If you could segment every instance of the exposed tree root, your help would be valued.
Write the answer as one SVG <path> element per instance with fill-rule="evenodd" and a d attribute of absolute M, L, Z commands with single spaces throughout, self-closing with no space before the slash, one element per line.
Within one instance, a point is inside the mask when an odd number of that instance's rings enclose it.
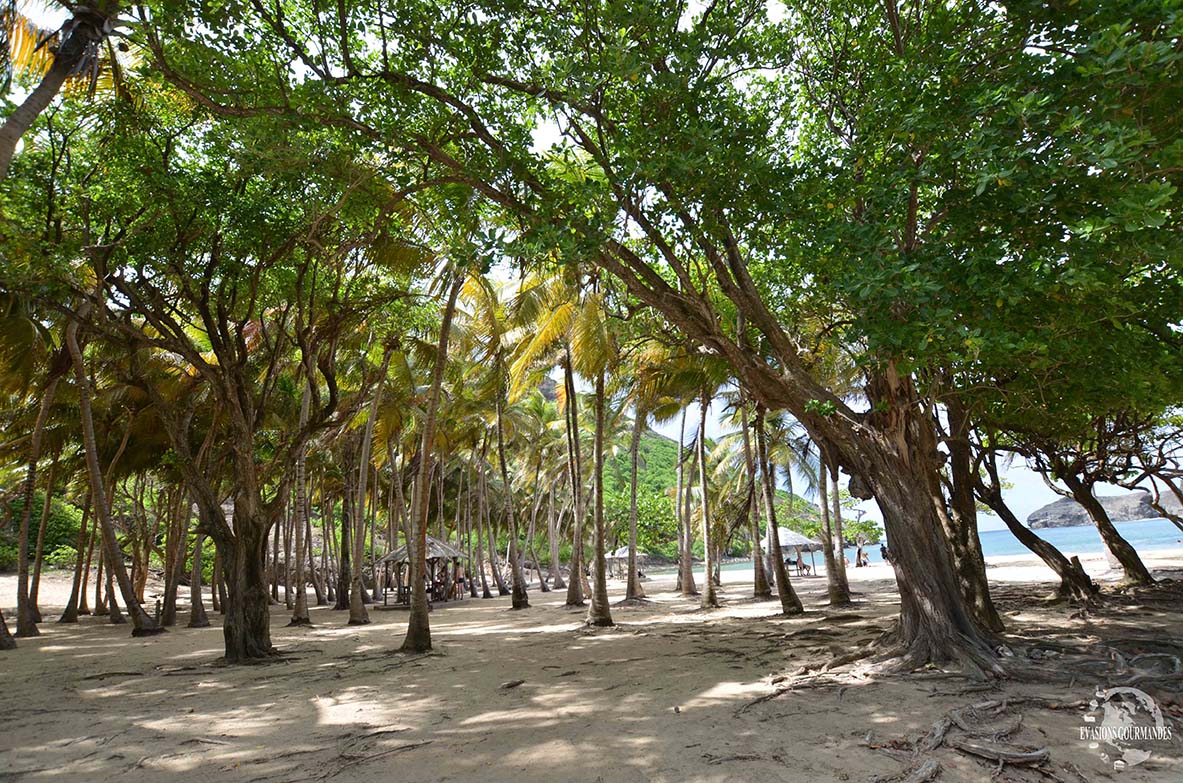
<path fill-rule="evenodd" d="M 915 740 L 899 739 L 876 742 L 869 731 L 864 740 L 867 747 L 884 752 L 907 766 L 895 775 L 872 778 L 872 783 L 920 783 L 934 779 L 941 769 L 940 762 L 933 756 L 943 747 L 996 764 L 994 779 L 1000 778 L 1007 765 L 1029 768 L 1050 779 L 1061 780 L 1047 747 L 1027 747 L 1001 741 L 1022 729 L 1022 714 L 1008 711 L 1014 704 L 1027 701 L 1055 708 L 1059 706 L 1039 697 L 983 701 L 950 710 L 938 719 L 927 734 Z M 1064 765 L 1064 769 L 1080 774 L 1070 765 Z"/>

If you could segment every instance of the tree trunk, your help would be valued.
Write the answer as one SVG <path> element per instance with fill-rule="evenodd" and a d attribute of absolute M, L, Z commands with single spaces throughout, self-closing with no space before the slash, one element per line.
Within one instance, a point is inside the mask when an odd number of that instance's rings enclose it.
<path fill-rule="evenodd" d="M 77 339 L 78 322 L 72 320 L 66 330 L 66 343 L 73 362 L 75 377 L 79 398 L 80 423 L 95 515 L 102 533 L 103 550 L 108 572 L 113 573 L 117 580 L 134 627 L 133 636 L 143 636 L 161 632 L 154 619 L 145 612 L 135 596 L 134 589 L 124 567 L 116 539 L 99 462 L 91 404 L 91 391 Z"/>
<path fill-rule="evenodd" d="M 173 542 L 174 556 L 167 574 L 165 595 L 160 622 L 162 626 L 177 625 L 177 594 L 186 561 L 189 526 L 189 507 L 184 503 L 185 497 L 183 492 L 178 494 L 178 500 L 174 505 L 174 513 L 176 520 L 173 526 Z"/>
<path fill-rule="evenodd" d="M 482 457 L 477 463 L 479 472 L 477 481 L 478 487 L 478 501 L 476 523 L 477 534 L 476 557 L 476 564 L 482 587 L 482 599 L 492 598 L 486 573 L 484 559 L 485 544 L 484 537 L 484 521 L 487 505 L 487 498 L 483 456 L 485 451 L 485 445 L 483 442 L 481 451 Z"/>
<path fill-rule="evenodd" d="M 546 577 L 543 572 L 540 559 L 537 552 L 536 539 L 537 516 L 541 508 L 543 494 L 540 491 L 540 475 L 544 454 L 540 454 L 535 473 L 534 486 L 534 500 L 532 507 L 530 523 L 528 533 L 528 541 L 529 549 L 537 571 L 540 584 L 540 592 L 546 593 L 550 591 L 546 581 Z"/>
<path fill-rule="evenodd" d="M 1086 483 L 1073 473 L 1059 476 L 1071 492 L 1075 500 L 1086 509 L 1097 528 L 1106 547 L 1123 568 L 1125 581 L 1132 584 L 1151 584 L 1155 581 L 1134 548 L 1122 537 L 1113 524 L 1104 508 L 1093 493 L 1092 483 Z"/>
<path fill-rule="evenodd" d="M 1011 533 L 1025 546 L 1041 558 L 1045 564 L 1059 576 L 1061 581 L 1057 594 L 1063 597 L 1089 601 L 1093 600 L 1099 589 L 1084 570 L 1071 562 L 1055 547 L 1021 523 L 1003 499 L 993 453 L 982 462 L 991 478 L 989 487 L 979 476 L 975 483 L 977 497 L 994 511 L 1004 522 Z"/>
<path fill-rule="evenodd" d="M 639 579 L 637 564 L 638 487 L 639 452 L 642 433 L 647 419 L 647 414 L 639 404 L 635 406 L 633 428 L 630 445 L 630 501 L 626 601 L 640 601 L 646 597 Z"/>
<path fill-rule="evenodd" d="M 55 373 L 48 380 L 42 392 L 39 410 L 29 441 L 29 456 L 22 496 L 23 500 L 18 538 L 18 573 L 17 592 L 16 637 L 32 637 L 40 634 L 36 626 L 36 613 L 30 601 L 29 586 L 29 534 L 36 483 L 37 466 L 41 456 L 42 439 L 57 387 L 61 376 Z"/>
<path fill-rule="evenodd" d="M 351 536 L 352 520 L 351 501 L 352 488 L 346 479 L 342 501 L 342 511 L 337 549 L 337 563 L 336 598 L 334 610 L 348 610 L 350 606 L 350 589 L 352 581 L 351 570 Z M 351 471 L 346 470 L 347 477 Z"/>
<path fill-rule="evenodd" d="M 829 501 L 829 471 L 823 449 L 818 486 L 818 503 L 821 519 L 824 543 L 823 552 L 827 573 L 827 588 L 829 603 L 834 606 L 844 606 L 850 603 L 848 582 L 844 579 L 845 573 L 839 571 L 839 558 L 844 566 L 844 550 L 834 534 L 831 508 Z"/>
<path fill-rule="evenodd" d="M 88 491 L 84 505 L 76 547 L 77 555 L 71 593 L 64 611 L 58 623 L 78 623 L 80 614 L 79 607 L 80 602 L 85 596 L 84 575 L 88 558 L 86 553 L 88 536 L 87 532 L 88 522 L 91 512 L 91 499 Z"/>
<path fill-rule="evenodd" d="M 338 594 L 334 582 L 336 559 L 335 554 L 334 517 L 333 501 L 324 492 L 324 483 L 322 478 L 322 493 L 321 497 L 322 513 L 322 568 L 325 580 L 327 601 L 335 604 Z"/>
<path fill-rule="evenodd" d="M 615 625 L 611 616 L 607 588 L 604 512 L 603 501 L 605 406 L 604 373 L 602 369 L 596 376 L 594 393 L 595 399 L 595 428 L 593 444 L 593 582 L 592 597 L 586 622 L 590 625 L 604 627 Z"/>
<path fill-rule="evenodd" d="M 687 597 L 699 595 L 693 569 L 693 543 L 694 537 L 692 525 L 692 492 L 698 465 L 699 453 L 697 442 L 688 457 L 691 461 L 691 469 L 684 479 L 684 487 L 679 525 L 681 529 L 680 536 L 682 544 L 680 554 L 680 582 L 681 594 Z"/>
<path fill-rule="evenodd" d="M 55 451 L 47 477 L 44 499 L 39 521 L 33 564 L 33 572 L 31 586 L 29 592 L 29 605 L 34 616 L 35 622 L 40 623 L 42 619 L 39 607 L 39 588 L 44 559 L 44 545 L 48 522 L 52 506 L 53 492 L 55 486 L 58 462 L 60 451 Z"/>
<path fill-rule="evenodd" d="M 756 436 L 757 456 L 761 475 L 769 542 L 769 547 L 773 563 L 773 573 L 783 614 L 789 616 L 803 613 L 803 606 L 789 580 L 779 540 L 779 530 L 776 518 L 775 503 L 775 481 L 768 455 L 764 422 L 764 410 L 762 406 L 757 406 L 755 425 Z"/>
<path fill-rule="evenodd" d="M 294 533 L 293 528 L 296 515 L 289 498 L 286 504 L 287 508 L 281 517 L 283 545 L 283 570 L 284 603 L 287 610 L 294 610 L 294 596 L 292 550 Z"/>
<path fill-rule="evenodd" d="M 108 567 L 106 575 L 106 602 L 107 612 L 110 624 L 126 624 L 127 620 L 120 611 L 115 595 L 115 590 L 112 569 Z"/>
<path fill-rule="evenodd" d="M 830 457 L 826 445 L 819 443 L 820 471 L 818 487 L 819 495 L 819 509 L 821 513 L 825 540 L 823 552 L 827 573 L 827 588 L 829 601 L 832 606 L 844 606 L 850 604 L 850 592 L 845 566 L 844 541 L 835 521 L 835 514 L 840 508 L 840 503 L 837 493 L 837 482 L 836 477 L 832 506 L 830 502 L 829 482 L 832 478 Z M 833 469 L 835 475 L 837 471 L 836 465 Z"/>
<path fill-rule="evenodd" d="M 91 516 L 89 540 L 86 550 L 86 559 L 82 574 L 78 610 L 78 615 L 90 615 L 91 611 L 88 604 L 88 580 L 98 537 L 97 530 L 97 525 Z M 93 504 L 93 500 L 88 493 L 88 509 Z"/>
<path fill-rule="evenodd" d="M 949 450 L 949 474 L 950 478 L 949 513 L 941 515 L 950 544 L 955 568 L 966 605 L 981 626 L 995 632 L 1004 631 L 1004 625 L 991 599 L 984 558 L 978 533 L 977 510 L 974 489 L 974 464 L 969 440 L 970 420 L 959 399 L 952 397 L 945 402 L 950 435 L 946 443 Z M 938 477 L 934 473 L 933 492 L 939 515 L 943 501 Z"/>
<path fill-rule="evenodd" d="M 708 478 L 709 470 L 707 459 L 708 454 L 705 441 L 708 411 L 711 397 L 704 391 L 700 403 L 700 420 L 698 438 L 698 459 L 700 491 L 702 496 L 702 531 L 704 547 L 704 574 L 705 588 L 702 594 L 702 608 L 713 608 L 719 606 L 714 575 L 715 558 L 714 532 L 711 528 L 711 521 Z"/>
<path fill-rule="evenodd" d="M 384 377 L 388 368 L 391 351 L 386 349 L 377 387 L 371 400 L 359 458 L 358 488 L 356 507 L 356 529 L 353 554 L 354 570 L 351 587 L 348 625 L 362 625 L 370 622 L 365 605 L 365 589 L 363 579 L 363 571 L 366 523 L 367 484 L 370 468 L 374 425 L 385 387 Z M 423 455 L 422 459 L 426 460 L 427 456 Z"/>
<path fill-rule="evenodd" d="M 11 113 L 0 128 L 0 181 L 5 179 L 19 141 L 54 99 L 67 79 L 79 63 L 87 43 L 80 38 L 80 31 L 67 36 L 58 51 L 51 66 L 38 85 L 27 97 L 22 104 Z"/>
<path fill-rule="evenodd" d="M 760 528 L 760 502 L 756 500 L 757 472 L 752 449 L 750 431 L 751 426 L 746 414 L 746 407 L 741 425 L 742 429 L 744 457 L 748 480 L 748 493 L 751 501 L 750 520 L 750 535 L 752 543 L 753 574 L 754 578 L 753 595 L 757 598 L 771 598 L 771 590 L 762 555 Z"/>
<path fill-rule="evenodd" d="M 17 644 L 15 639 L 10 633 L 1 610 L 0 612 L 0 651 L 16 649 Z"/>
<path fill-rule="evenodd" d="M 426 573 L 426 542 L 429 499 L 427 483 L 429 462 L 434 452 L 435 431 L 444 372 L 446 367 L 449 338 L 457 298 L 463 283 L 463 273 L 453 271 L 453 277 L 444 310 L 434 364 L 430 393 L 424 415 L 424 425 L 420 449 L 420 458 L 412 497 L 414 505 L 413 525 L 414 547 L 408 547 L 408 554 L 412 554 L 410 571 L 411 587 L 411 606 L 407 632 L 402 648 L 404 652 L 422 653 L 432 650 L 425 579 Z"/>
<path fill-rule="evenodd" d="M 310 504 L 307 504 L 303 514 L 305 521 L 305 531 L 304 538 L 307 555 L 306 564 L 313 587 L 316 599 L 316 606 L 322 606 L 327 605 L 328 601 L 326 594 L 323 568 L 317 570 L 317 558 L 312 546 L 313 538 L 313 529 L 310 511 Z"/>
<path fill-rule="evenodd" d="M 580 607 L 584 605 L 583 579 L 583 535 L 584 515 L 581 461 L 578 420 L 578 402 L 574 384 L 570 344 L 565 344 L 564 379 L 566 394 L 566 423 L 568 447 L 568 466 L 573 506 L 573 522 L 572 545 L 568 585 L 565 605 L 569 607 Z"/>
<path fill-rule="evenodd" d="M 842 585 L 845 589 L 848 602 L 850 594 L 845 554 L 845 539 L 843 524 L 841 500 L 837 466 L 834 466 L 831 476 L 832 484 L 831 500 L 832 508 L 832 520 L 834 536 L 834 549 L 836 557 L 838 572 Z M 862 550 L 861 544 L 857 551 L 857 556 L 861 556 Z"/>
<path fill-rule="evenodd" d="M 221 556 L 225 593 L 223 604 L 223 627 L 225 658 L 229 663 L 239 663 L 271 657 L 275 654 L 270 637 L 270 599 L 264 565 L 267 542 L 267 525 L 255 500 L 242 491 L 235 496 L 234 535 L 232 540 L 216 541 Z"/>
<path fill-rule="evenodd" d="M 561 572 L 559 537 L 559 525 L 555 515 L 555 499 L 556 489 L 552 487 L 548 501 L 548 540 L 550 551 L 550 567 L 552 589 L 556 590 L 565 589 L 567 585 L 563 579 Z"/>
<path fill-rule="evenodd" d="M 510 595 L 510 591 L 505 583 L 498 553 L 498 532 L 493 520 L 493 510 L 486 494 L 487 500 L 486 509 L 487 540 L 487 554 L 493 579 L 498 591 L 499 596 Z M 486 481 L 486 493 L 488 489 Z"/>
<path fill-rule="evenodd" d="M 502 392 L 499 388 L 495 405 L 496 409 L 496 431 L 499 466 L 505 494 L 505 510 L 509 543 L 509 554 L 511 573 L 512 594 L 511 609 L 530 608 L 518 546 L 518 528 L 516 520 L 516 509 L 513 499 L 512 487 L 509 479 L 504 445 Z"/>
<path fill-rule="evenodd" d="M 203 602 L 202 593 L 203 569 L 202 561 L 205 536 L 199 529 L 195 541 L 190 574 L 190 615 L 188 627 L 193 628 L 204 628 L 210 625 Z"/>
<path fill-rule="evenodd" d="M 307 495 L 306 460 L 306 447 L 301 447 L 296 455 L 295 464 L 295 506 L 294 510 L 295 568 L 295 597 L 293 613 L 288 626 L 311 626 L 308 609 L 305 572 L 305 534 L 309 524 L 307 517 L 308 500 Z M 305 381 L 303 388 L 299 418 L 299 426 L 302 431 L 307 424 L 310 413 L 311 397 L 311 386 Z"/>

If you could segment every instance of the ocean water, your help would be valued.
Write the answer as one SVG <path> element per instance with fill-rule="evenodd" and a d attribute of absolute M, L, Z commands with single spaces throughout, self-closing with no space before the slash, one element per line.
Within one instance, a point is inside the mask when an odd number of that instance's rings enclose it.
<path fill-rule="evenodd" d="M 1114 523 L 1117 530 L 1137 551 L 1183 547 L 1183 532 L 1167 519 L 1148 520 Z M 1092 525 L 1038 529 L 1035 533 L 1058 548 L 1065 556 L 1098 554 L 1104 551 L 1098 530 Z M 1033 554 L 1006 529 L 979 533 L 984 557 Z M 865 550 L 871 563 L 882 563 L 878 544 L 866 546 Z M 818 552 L 812 555 L 818 572 L 824 572 L 824 557 Z M 752 567 L 749 561 L 724 565 L 727 570 Z M 852 566 L 855 562 L 856 547 L 848 547 L 845 555 Z M 810 563 L 810 553 L 803 553 L 803 561 Z"/>

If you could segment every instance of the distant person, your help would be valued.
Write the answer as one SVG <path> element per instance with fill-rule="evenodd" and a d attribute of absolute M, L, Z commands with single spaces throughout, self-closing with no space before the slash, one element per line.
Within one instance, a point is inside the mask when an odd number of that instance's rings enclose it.
<path fill-rule="evenodd" d="M 859 558 L 858 567 L 865 567 L 869 566 L 869 555 L 864 551 L 860 551 Z"/>
<path fill-rule="evenodd" d="M 881 558 L 884 562 L 891 563 L 891 555 L 889 549 L 885 545 L 881 544 L 880 549 Z"/>

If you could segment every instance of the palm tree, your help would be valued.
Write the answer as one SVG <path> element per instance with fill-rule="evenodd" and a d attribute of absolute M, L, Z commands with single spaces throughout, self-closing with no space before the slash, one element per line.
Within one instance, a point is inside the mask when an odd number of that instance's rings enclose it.
<path fill-rule="evenodd" d="M 592 380 L 595 387 L 593 402 L 596 424 L 593 440 L 593 599 L 587 620 L 594 624 L 611 624 L 610 611 L 607 604 L 606 569 L 602 508 L 603 459 L 606 395 L 604 375 L 616 360 L 618 353 L 604 307 L 603 292 L 597 289 L 581 294 L 577 271 L 575 280 L 565 269 L 551 274 L 532 274 L 523 282 L 515 302 L 515 321 L 528 326 L 529 337 L 520 342 L 510 369 L 511 393 L 520 393 L 529 378 L 561 362 L 564 375 L 563 391 L 560 396 L 568 421 L 568 466 L 575 518 L 570 581 L 568 585 L 567 606 L 583 605 L 582 562 L 584 508 L 578 407 L 574 374 Z"/>
<path fill-rule="evenodd" d="M 71 4 L 72 16 L 55 32 L 40 30 L 16 10 L 13 2 L 6 2 L 2 20 L 7 26 L 6 45 L 0 53 L 5 72 L 20 71 L 41 77 L 38 84 L 0 126 L 0 182 L 6 177 L 17 144 L 70 78 L 87 78 L 93 92 L 102 66 L 103 46 L 125 4 L 114 0 L 93 0 L 88 3 Z M 106 53 L 108 68 L 117 68 L 114 53 L 108 45 Z"/>
<path fill-rule="evenodd" d="M 768 531 L 769 546 L 772 555 L 774 576 L 783 614 L 789 615 L 801 614 L 804 609 L 789 580 L 780 544 L 775 505 L 775 483 L 773 465 L 769 458 L 765 425 L 765 412 L 763 406 L 758 404 L 756 409 L 755 428 L 756 433 L 757 457 L 761 474 Z"/>
<path fill-rule="evenodd" d="M 99 464 L 91 405 L 90 383 L 77 337 L 78 321 L 72 319 L 66 329 L 66 345 L 73 363 L 76 384 L 78 388 L 81 419 L 81 429 L 90 481 L 91 495 L 102 536 L 103 552 L 109 576 L 113 574 L 119 585 L 121 593 L 134 625 L 133 635 L 139 636 L 155 634 L 162 631 L 154 619 L 145 612 L 137 599 L 135 590 L 125 570 L 116 540 L 107 500 L 107 494 Z M 79 318 L 87 318 L 90 306 L 86 303 L 79 314 Z"/>
<path fill-rule="evenodd" d="M 294 532 L 295 542 L 295 576 L 296 592 L 293 613 L 288 626 L 309 626 L 311 622 L 308 611 L 304 564 L 304 536 L 307 510 L 306 445 L 297 450 L 295 462 L 295 510 Z M 310 413 L 311 397 L 311 387 L 306 383 L 302 383 L 303 390 L 301 396 L 299 428 L 306 427 Z"/>
<path fill-rule="evenodd" d="M 421 653 L 432 649 L 425 579 L 426 575 L 426 549 L 427 519 L 430 501 L 428 487 L 429 465 L 434 449 L 434 441 L 441 391 L 447 359 L 449 337 L 459 295 L 464 282 L 463 270 L 454 269 L 449 272 L 450 282 L 444 305 L 430 389 L 424 415 L 419 462 L 412 494 L 412 521 L 413 545 L 408 547 L 408 553 L 412 555 L 410 573 L 412 595 L 407 633 L 401 649 L 406 652 Z"/>
<path fill-rule="evenodd" d="M 472 309 L 468 319 L 470 327 L 475 334 L 479 348 L 478 362 L 489 369 L 489 393 L 492 398 L 495 415 L 495 432 L 498 467 L 504 494 L 504 513 L 507 525 L 512 594 L 512 609 L 524 609 L 529 607 L 529 603 L 518 545 L 519 538 L 516 509 L 505 450 L 506 431 L 505 412 L 509 385 L 508 356 L 512 346 L 512 336 L 508 334 L 508 309 L 502 290 L 481 275 L 471 275 L 463 287 L 463 299 Z"/>

